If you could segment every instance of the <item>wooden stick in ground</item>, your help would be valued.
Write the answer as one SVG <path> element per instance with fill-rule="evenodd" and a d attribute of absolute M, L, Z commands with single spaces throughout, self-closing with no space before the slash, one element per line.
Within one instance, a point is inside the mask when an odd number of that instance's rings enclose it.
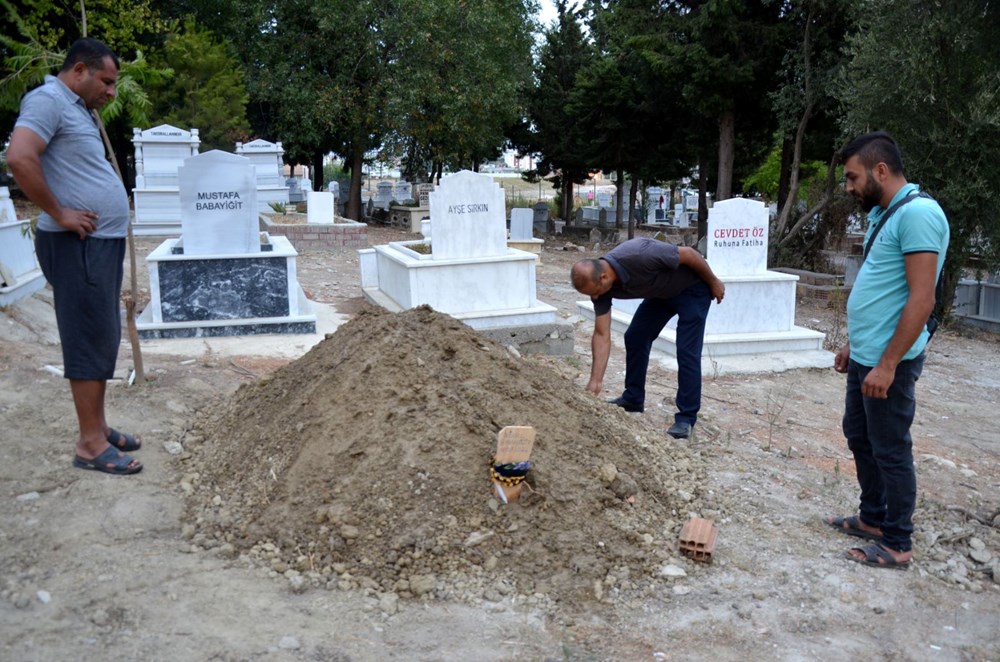
<path fill-rule="evenodd" d="M 494 461 L 495 464 L 515 464 L 529 460 L 536 434 L 535 429 L 530 426 L 507 426 L 500 430 L 498 435 L 497 450 Z M 495 481 L 493 482 L 501 492 L 506 502 L 516 501 L 520 495 L 522 486 L 520 483 L 510 486 L 503 485 Z"/>
<path fill-rule="evenodd" d="M 143 362 L 136 324 L 137 277 L 136 272 L 136 254 L 132 224 L 130 220 L 128 227 L 127 241 L 130 261 L 130 291 L 125 301 L 127 328 L 132 351 L 133 360 L 137 383 L 145 383 Z M 97 123 L 110 160 L 113 168 L 124 186 L 125 182 L 117 161 L 112 145 L 103 122 L 96 111 L 91 111 Z"/>

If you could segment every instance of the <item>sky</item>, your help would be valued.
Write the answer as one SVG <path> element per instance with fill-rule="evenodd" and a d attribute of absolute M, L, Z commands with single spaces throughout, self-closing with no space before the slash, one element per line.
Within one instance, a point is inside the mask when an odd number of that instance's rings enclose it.
<path fill-rule="evenodd" d="M 551 22 L 555 20 L 557 14 L 556 13 L 555 0 L 540 0 L 540 10 L 538 15 L 540 23 L 544 26 L 548 26 Z"/>

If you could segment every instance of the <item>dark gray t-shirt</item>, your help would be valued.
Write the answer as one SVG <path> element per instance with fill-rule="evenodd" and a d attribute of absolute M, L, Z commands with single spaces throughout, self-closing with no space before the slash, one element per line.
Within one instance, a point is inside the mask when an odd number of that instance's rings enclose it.
<path fill-rule="evenodd" d="M 595 314 L 599 316 L 610 312 L 613 298 L 623 299 L 648 298 L 667 299 L 675 296 L 700 280 L 696 273 L 689 268 L 680 264 L 680 254 L 677 246 L 648 238 L 635 238 L 620 244 L 603 257 L 611 266 L 619 278 L 608 292 L 592 300 Z"/>
<path fill-rule="evenodd" d="M 26 94 L 21 103 L 20 113 L 15 126 L 28 128 L 46 141 L 47 147 L 40 157 L 46 183 L 62 207 L 94 212 L 98 216 L 95 232 L 90 235 L 96 238 L 118 238 L 127 236 L 130 213 L 127 192 L 105 155 L 105 149 L 97 124 L 82 99 L 55 76 L 46 76 L 45 84 Z M 46 231 L 64 231 L 48 213 L 42 212 L 38 220 L 38 229 Z"/>

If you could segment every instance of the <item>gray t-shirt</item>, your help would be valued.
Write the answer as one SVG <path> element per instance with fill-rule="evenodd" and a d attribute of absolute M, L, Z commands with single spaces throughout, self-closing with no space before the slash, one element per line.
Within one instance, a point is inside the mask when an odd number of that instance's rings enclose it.
<path fill-rule="evenodd" d="M 618 278 L 609 291 L 596 298 L 592 298 L 595 315 L 604 315 L 611 310 L 613 298 L 622 299 L 669 299 L 679 294 L 692 285 L 702 281 L 689 267 L 680 264 L 679 250 L 677 246 L 647 238 L 634 238 L 619 245 L 603 257 L 613 268 Z"/>
<path fill-rule="evenodd" d="M 96 238 L 118 238 L 127 236 L 130 213 L 127 192 L 105 155 L 105 149 L 97 124 L 82 99 L 55 76 L 46 76 L 45 84 L 26 94 L 21 103 L 20 113 L 15 126 L 28 128 L 46 141 L 47 147 L 40 157 L 45 181 L 60 204 L 64 207 L 94 212 L 98 217 L 95 232 L 90 235 Z M 64 231 L 49 214 L 42 212 L 38 220 L 38 229 L 46 231 Z"/>

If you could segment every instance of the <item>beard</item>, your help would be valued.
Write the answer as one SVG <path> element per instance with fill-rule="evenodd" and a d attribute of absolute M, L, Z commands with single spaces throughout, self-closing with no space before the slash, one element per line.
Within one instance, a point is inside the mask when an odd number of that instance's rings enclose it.
<path fill-rule="evenodd" d="M 874 207 L 879 205 L 884 192 L 882 186 L 873 178 L 873 173 L 869 170 L 867 173 L 867 180 L 864 189 L 855 196 L 859 199 L 860 206 L 865 213 L 870 212 Z"/>

